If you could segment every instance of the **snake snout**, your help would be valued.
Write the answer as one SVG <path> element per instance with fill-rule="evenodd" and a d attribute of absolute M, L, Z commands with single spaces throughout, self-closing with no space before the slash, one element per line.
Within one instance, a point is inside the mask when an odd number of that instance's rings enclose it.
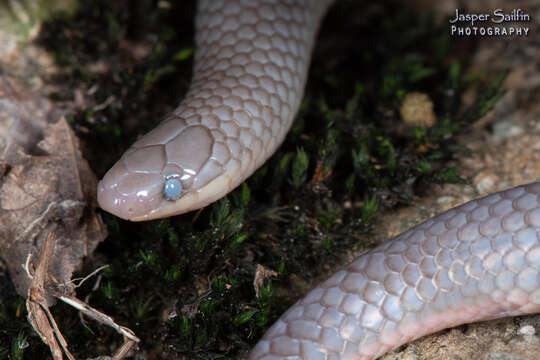
<path fill-rule="evenodd" d="M 105 176 L 98 184 L 98 202 L 101 208 L 123 219 L 135 221 L 144 220 L 148 214 L 160 207 L 163 200 L 162 190 L 163 188 L 163 180 L 159 174 L 120 172 L 116 171 L 117 163 Z"/>

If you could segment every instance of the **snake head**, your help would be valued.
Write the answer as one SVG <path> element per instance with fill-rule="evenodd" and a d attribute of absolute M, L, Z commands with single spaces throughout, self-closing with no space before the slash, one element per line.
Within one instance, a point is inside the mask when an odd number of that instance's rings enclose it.
<path fill-rule="evenodd" d="M 227 175 L 222 161 L 224 148 L 215 138 L 210 130 L 204 126 L 198 125 L 189 126 L 181 119 L 173 118 L 167 120 L 155 129 L 137 141 L 105 175 L 98 185 L 98 202 L 103 209 L 123 219 L 134 221 L 150 220 L 180 214 L 203 207 L 226 194 L 230 189 L 230 179 Z"/>

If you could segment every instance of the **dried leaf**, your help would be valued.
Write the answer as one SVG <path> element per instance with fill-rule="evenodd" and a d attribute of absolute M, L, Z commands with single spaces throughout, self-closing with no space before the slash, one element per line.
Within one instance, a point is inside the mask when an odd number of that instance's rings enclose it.
<path fill-rule="evenodd" d="M 21 83 L 13 79 L 0 76 L 0 162 L 5 170 L 0 177 L 0 256 L 4 259 L 17 291 L 22 296 L 27 296 L 30 281 L 22 266 L 29 254 L 37 259 L 44 242 L 45 234 L 53 231 L 56 235 L 56 244 L 49 268 L 50 276 L 58 283 L 68 284 L 74 271 L 81 266 L 83 258 L 89 255 L 106 236 L 106 229 L 96 211 L 95 192 L 97 180 L 86 161 L 80 153 L 78 140 L 63 117 L 58 118 L 58 112 L 48 100 L 26 90 Z M 51 296 L 47 296 L 48 306 L 55 302 Z M 66 286 L 67 295 L 73 290 Z"/>
<path fill-rule="evenodd" d="M 31 279 L 31 283 L 28 293 L 26 303 L 28 314 L 27 318 L 29 322 L 42 339 L 49 347 L 53 356 L 54 360 L 63 360 L 62 354 L 65 353 L 69 360 L 76 360 L 68 350 L 67 343 L 60 331 L 53 317 L 48 308 L 46 295 L 49 291 L 45 288 L 50 285 L 49 272 L 48 272 L 50 261 L 53 256 L 55 244 L 55 238 L 54 233 L 48 233 L 39 258 L 36 271 L 31 275 L 29 268 L 30 264 L 30 256 L 27 260 L 25 269 L 29 278 Z"/>
<path fill-rule="evenodd" d="M 266 268 L 260 264 L 257 264 L 257 267 L 254 279 L 253 284 L 256 294 L 257 297 L 259 297 L 260 290 L 263 285 L 265 279 L 271 277 L 277 277 L 278 273 L 272 270 Z"/>
<path fill-rule="evenodd" d="M 115 323 L 112 318 L 76 298 L 74 294 L 76 285 L 71 279 L 73 272 L 81 266 L 83 258 L 91 254 L 99 243 L 106 237 L 106 229 L 96 211 L 96 192 L 97 180 L 79 149 L 79 143 L 64 117 L 60 117 L 52 104 L 46 99 L 27 91 L 21 83 L 13 79 L 0 76 L 0 253 L 4 260 L 18 293 L 27 297 L 28 320 L 44 342 L 48 345 L 55 360 L 63 360 L 63 353 L 71 360 L 75 360 L 68 350 L 68 345 L 49 310 L 56 300 L 60 299 L 74 307 L 84 315 L 113 328 L 123 336 L 124 342 L 111 359 L 118 360 L 124 358 L 139 340 L 131 330 Z M 37 259 L 35 272 L 32 269 L 33 259 Z"/>

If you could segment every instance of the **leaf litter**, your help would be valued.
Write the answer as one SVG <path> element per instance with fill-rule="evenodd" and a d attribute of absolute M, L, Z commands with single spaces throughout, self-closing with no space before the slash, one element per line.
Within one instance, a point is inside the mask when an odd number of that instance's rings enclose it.
<path fill-rule="evenodd" d="M 75 290 L 79 285 L 72 280 L 73 273 L 82 267 L 84 258 L 90 256 L 107 234 L 107 230 L 96 210 L 96 178 L 80 151 L 78 139 L 61 113 L 49 100 L 28 90 L 23 83 L 15 78 L 0 74 L 0 257 L 5 264 L 18 294 L 26 298 L 28 321 L 50 349 L 54 360 L 75 358 L 69 351 L 67 343 L 49 309 L 59 299 L 72 306 L 86 316 L 113 328 L 123 336 L 124 344 L 110 357 L 101 355 L 102 359 L 122 359 L 139 340 L 132 331 L 115 323 L 113 319 L 76 298 Z M 98 269 L 80 282 L 97 273 Z"/>

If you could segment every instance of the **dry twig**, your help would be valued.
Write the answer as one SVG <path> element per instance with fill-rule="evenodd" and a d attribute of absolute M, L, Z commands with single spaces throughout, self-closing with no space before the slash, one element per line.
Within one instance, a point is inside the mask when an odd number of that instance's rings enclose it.
<path fill-rule="evenodd" d="M 76 360 L 69 351 L 67 342 L 60 331 L 52 315 L 49 310 L 46 298 L 49 296 L 53 296 L 72 306 L 83 314 L 103 324 L 111 327 L 123 336 L 124 342 L 120 348 L 116 351 L 112 358 L 114 360 L 121 360 L 126 356 L 136 343 L 140 341 L 131 330 L 123 326 L 119 325 L 109 316 L 93 308 L 84 302 L 73 296 L 59 294 L 53 288 L 51 291 L 51 284 L 59 288 L 59 284 L 53 284 L 48 273 L 50 259 L 53 258 L 55 242 L 56 239 L 54 233 L 48 233 L 39 257 L 36 269 L 32 275 L 31 270 L 31 258 L 29 254 L 26 262 L 23 266 L 31 280 L 26 303 L 28 314 L 28 320 L 40 337 L 49 347 L 53 356 L 54 360 L 62 360 L 64 353 L 69 360 Z M 104 267 L 102 267 L 83 279 L 83 281 L 94 275 Z"/>

